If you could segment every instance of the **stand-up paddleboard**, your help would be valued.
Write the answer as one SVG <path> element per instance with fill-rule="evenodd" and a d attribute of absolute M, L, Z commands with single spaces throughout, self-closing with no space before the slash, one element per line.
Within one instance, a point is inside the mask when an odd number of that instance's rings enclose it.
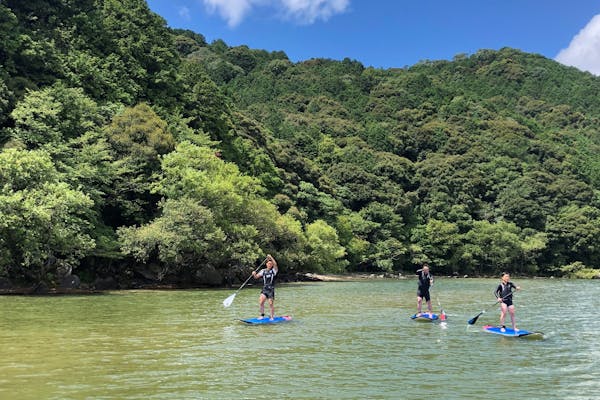
<path fill-rule="evenodd" d="M 239 320 L 244 323 L 253 325 L 266 324 L 276 324 L 286 322 L 288 322 L 292 320 L 291 316 L 285 315 L 287 316 L 276 316 L 272 319 L 269 317 L 256 318 L 244 319 Z"/>
<path fill-rule="evenodd" d="M 503 331 L 501 326 L 495 326 L 487 325 L 482 328 L 486 332 L 508 337 L 526 338 L 531 339 L 543 339 L 545 335 L 541 332 L 535 332 L 519 329 L 515 332 L 512 328 L 506 327 Z"/>
<path fill-rule="evenodd" d="M 438 314 L 430 313 L 422 313 L 420 314 L 419 313 L 412 315 L 410 318 L 418 322 L 431 322 L 436 321 L 440 318 Z"/>

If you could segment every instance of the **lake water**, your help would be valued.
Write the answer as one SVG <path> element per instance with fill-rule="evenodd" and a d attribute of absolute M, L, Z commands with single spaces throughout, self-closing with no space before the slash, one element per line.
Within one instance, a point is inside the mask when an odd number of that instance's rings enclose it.
<path fill-rule="evenodd" d="M 515 295 L 518 328 L 545 332 L 546 340 L 536 341 L 502 337 L 482 332 L 483 324 L 497 324 L 499 314 L 492 293 L 499 280 L 485 279 L 439 279 L 432 290 L 434 309 L 438 311 L 438 298 L 448 317 L 447 323 L 416 323 L 409 318 L 416 310 L 416 280 L 377 280 L 354 282 L 304 283 L 277 286 L 276 312 L 294 316 L 292 323 L 267 326 L 246 326 L 235 319 L 257 316 L 258 288 L 243 288 L 228 309 L 220 303 L 236 290 L 127 291 L 85 296 L 26 297 L 0 296 L 0 399 L 462 399 L 600 399 L 600 325 L 598 314 L 600 303 L 600 282 L 541 279 L 513 279 L 524 289 Z M 466 323 L 479 312 L 491 307 L 473 326 Z"/>

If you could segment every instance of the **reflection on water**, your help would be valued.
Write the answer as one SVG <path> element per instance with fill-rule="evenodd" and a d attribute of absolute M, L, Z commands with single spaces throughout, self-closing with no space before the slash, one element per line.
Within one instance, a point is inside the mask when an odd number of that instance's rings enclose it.
<path fill-rule="evenodd" d="M 597 310 L 600 287 L 597 281 L 515 280 L 524 289 L 515 295 L 519 328 L 545 332 L 545 341 L 527 341 L 482 333 L 482 325 L 498 323 L 498 310 L 489 310 L 472 326 L 467 321 L 494 301 L 491 293 L 498 281 L 481 279 L 437 279 L 434 291 L 449 320 L 431 324 L 416 323 L 409 318 L 415 312 L 416 282 L 400 280 L 281 285 L 277 290 L 277 314 L 292 314 L 295 321 L 281 325 L 247 326 L 236 320 L 257 315 L 258 290 L 247 288 L 239 293 L 231 307 L 224 309 L 221 303 L 232 292 L 223 290 L 114 292 L 98 296 L 48 297 L 0 297 L 0 346 L 0 399 L 419 399 L 426 397 L 449 399 L 504 399 L 509 396 L 531 399 L 593 399 L 600 393 L 600 342 L 597 335 L 600 325 L 592 310 Z"/>

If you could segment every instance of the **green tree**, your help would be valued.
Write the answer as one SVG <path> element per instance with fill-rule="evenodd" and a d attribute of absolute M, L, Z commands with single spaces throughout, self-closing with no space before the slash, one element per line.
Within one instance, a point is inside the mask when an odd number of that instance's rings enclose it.
<path fill-rule="evenodd" d="M 565 265 L 577 261 L 583 262 L 584 264 L 594 266 L 600 264 L 600 249 L 598 245 L 600 242 L 600 209 L 590 206 L 579 207 L 575 205 L 570 205 L 561 209 L 556 216 L 549 216 L 547 226 L 548 242 L 548 249 L 552 253 L 547 255 L 552 258 L 554 265 Z"/>
<path fill-rule="evenodd" d="M 181 198 L 176 200 L 172 199 L 166 200 L 161 206 L 162 214 L 149 224 L 139 227 L 125 227 L 119 228 L 118 233 L 123 253 L 132 256 L 138 261 L 146 263 L 155 257 L 162 263 L 163 267 L 159 276 L 160 281 L 166 273 L 176 274 L 194 274 L 202 266 L 206 264 L 212 265 L 217 264 L 224 250 L 225 233 L 218 227 L 210 210 L 189 198 Z"/>
<path fill-rule="evenodd" d="M 11 9 L 6 7 L 4 4 L 0 4 L 0 59 L 5 60 L 2 67 L 10 71 L 15 69 L 14 61 L 14 57 L 17 52 L 20 45 L 19 32 L 19 21 Z"/>
<path fill-rule="evenodd" d="M 249 265 L 269 249 L 281 249 L 285 261 L 299 261 L 302 248 L 295 248 L 302 245 L 300 225 L 288 216 L 283 216 L 277 212 L 276 207 L 259 196 L 264 190 L 255 178 L 242 175 L 234 164 L 226 162 L 216 156 L 214 149 L 195 145 L 188 142 L 181 142 L 175 151 L 163 157 L 161 178 L 153 185 L 153 190 L 168 199 L 159 217 L 139 228 L 130 228 L 118 231 L 128 245 L 123 249 L 143 262 L 157 255 L 169 271 L 175 271 L 194 263 L 206 262 L 221 270 L 232 265 Z M 186 204 L 196 213 L 187 225 L 190 232 L 196 229 L 192 223 L 206 221 L 207 227 L 198 230 L 204 239 L 193 239 L 206 242 L 205 247 L 212 250 L 203 250 L 199 247 L 190 247 L 191 240 L 186 239 L 189 235 L 181 237 L 187 244 L 174 243 L 169 233 L 163 238 L 160 233 L 169 225 L 173 235 L 177 235 L 178 223 L 171 220 L 187 218 L 185 214 L 176 210 Z"/>
<path fill-rule="evenodd" d="M 412 242 L 419 251 L 414 253 L 412 262 L 416 264 L 427 262 L 431 263 L 437 271 L 443 272 L 449 274 L 460 271 L 461 267 L 458 262 L 461 252 L 463 243 L 457 224 L 450 222 L 442 221 L 430 218 L 424 226 L 419 226 L 413 230 L 413 235 Z"/>
<path fill-rule="evenodd" d="M 345 249 L 340 245 L 337 233 L 335 229 L 322 220 L 317 220 L 306 227 L 306 235 L 308 244 L 309 254 L 306 266 L 307 270 L 311 270 L 319 272 L 341 272 L 345 270 L 347 263 L 343 258 L 345 255 Z"/>
<path fill-rule="evenodd" d="M 225 55 L 225 59 L 231 63 L 240 67 L 246 72 L 250 71 L 256 66 L 257 60 L 255 55 L 247 46 L 243 45 L 244 46 L 239 46 L 230 48 L 226 51 Z"/>
<path fill-rule="evenodd" d="M 161 156 L 170 152 L 174 149 L 175 143 L 173 136 L 169 131 L 167 125 L 153 110 L 149 105 L 143 103 L 131 108 L 125 109 L 122 113 L 114 117 L 110 124 L 105 127 L 104 133 L 112 149 L 115 161 L 113 166 L 115 175 L 115 179 L 109 196 L 111 200 L 105 209 L 105 219 L 109 225 L 115 227 L 148 221 L 155 214 L 159 197 L 151 192 L 151 185 L 154 179 L 154 175 L 160 171 Z"/>
<path fill-rule="evenodd" d="M 361 269 L 373 265 L 371 238 L 376 235 L 381 224 L 364 218 L 360 212 L 349 212 L 338 216 L 335 225 L 341 245 L 345 246 L 350 269 Z"/>
<path fill-rule="evenodd" d="M 0 152 L 0 243 L 0 273 L 10 278 L 34 284 L 55 283 L 59 278 L 77 268 L 81 259 L 89 255 L 95 244 L 90 234 L 91 228 L 89 210 L 93 207 L 93 203 L 89 197 L 59 180 L 59 176 L 47 152 L 10 149 Z"/>
<path fill-rule="evenodd" d="M 181 112 L 184 118 L 191 118 L 190 127 L 201 130 L 210 134 L 212 139 L 227 142 L 228 136 L 230 134 L 231 122 L 227 114 L 228 108 L 228 103 L 226 98 L 218 87 L 208 76 L 204 67 L 196 62 L 188 61 L 183 61 L 179 67 L 178 82 L 180 93 L 176 96 L 182 108 Z"/>
<path fill-rule="evenodd" d="M 487 221 L 474 221 L 472 229 L 464 235 L 464 248 L 461 256 L 461 260 L 465 265 L 469 272 L 474 272 L 478 273 L 485 272 L 491 273 L 495 275 L 503 271 L 516 272 L 521 264 L 520 261 L 522 253 L 521 249 L 520 230 L 514 223 L 501 221 L 496 223 L 491 223 Z"/>
<path fill-rule="evenodd" d="M 99 130 L 100 126 L 105 123 L 107 116 L 112 112 L 107 108 L 99 107 L 96 102 L 85 95 L 81 89 L 68 88 L 59 82 L 50 87 L 36 91 L 29 91 L 23 99 L 19 101 L 11 114 L 15 124 L 13 136 L 31 148 L 48 145 L 52 147 L 78 137 L 87 132 Z"/>
<path fill-rule="evenodd" d="M 173 44 L 173 37 L 167 29 L 165 20 L 157 14 L 151 12 L 145 0 L 107 0 L 102 2 L 100 11 L 103 33 L 98 39 L 98 45 L 104 52 L 114 51 L 124 63 L 127 71 L 126 77 L 138 83 L 142 92 L 138 94 L 138 100 L 155 101 L 163 105 L 164 95 L 174 96 L 177 89 L 175 85 L 176 67 L 178 60 Z"/>

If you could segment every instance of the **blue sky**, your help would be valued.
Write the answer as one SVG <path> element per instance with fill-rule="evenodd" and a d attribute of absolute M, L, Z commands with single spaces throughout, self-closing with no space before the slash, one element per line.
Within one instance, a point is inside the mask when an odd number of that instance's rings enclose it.
<path fill-rule="evenodd" d="M 424 60 L 450 60 L 458 53 L 472 54 L 480 49 L 499 49 L 506 46 L 541 55 L 600 75 L 600 0 L 371 0 L 147 0 L 150 8 L 165 19 L 169 27 L 188 29 L 204 35 L 208 43 L 220 38 L 230 46 L 246 45 L 251 48 L 285 52 L 293 62 L 319 57 L 340 60 L 347 57 L 377 68 L 406 67 Z"/>

